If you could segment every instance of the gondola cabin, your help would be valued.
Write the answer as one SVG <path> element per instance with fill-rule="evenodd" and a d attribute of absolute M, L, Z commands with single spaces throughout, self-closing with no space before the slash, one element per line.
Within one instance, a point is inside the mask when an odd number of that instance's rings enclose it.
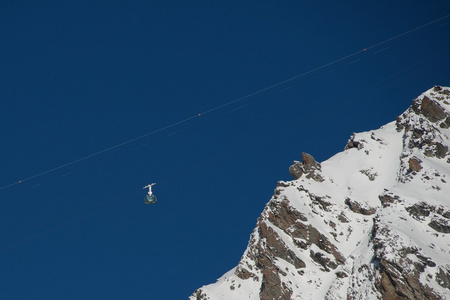
<path fill-rule="evenodd" d="M 145 204 L 155 204 L 157 203 L 157 199 L 155 195 L 148 195 L 148 193 L 145 197 L 144 205 Z"/>

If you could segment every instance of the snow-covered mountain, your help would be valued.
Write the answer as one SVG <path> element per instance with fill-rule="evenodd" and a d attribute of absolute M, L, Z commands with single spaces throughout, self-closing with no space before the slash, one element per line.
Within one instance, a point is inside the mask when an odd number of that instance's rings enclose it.
<path fill-rule="evenodd" d="M 250 238 L 249 244 L 238 265 L 212 284 L 200 288 L 190 296 L 190 300 L 275 299 L 450 299 L 450 88 L 436 86 L 414 99 L 412 106 L 394 121 L 376 130 L 353 134 L 342 152 L 321 163 L 316 162 L 310 154 L 302 153 L 302 162 L 295 161 L 289 170 L 295 180 L 287 182 L 278 182 L 273 196 L 264 209 Z"/>

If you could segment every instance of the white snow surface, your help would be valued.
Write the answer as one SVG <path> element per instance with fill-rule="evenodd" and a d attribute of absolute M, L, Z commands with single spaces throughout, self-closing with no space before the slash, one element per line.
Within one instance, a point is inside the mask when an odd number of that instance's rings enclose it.
<path fill-rule="evenodd" d="M 440 158 L 424 154 L 424 147 L 411 147 L 410 141 L 414 139 L 412 130 L 399 130 L 395 121 L 387 124 L 379 129 L 355 134 L 352 139 L 363 146 L 347 149 L 321 163 L 321 175 L 325 181 L 320 182 L 304 177 L 277 186 L 278 194 L 269 201 L 258 222 L 263 222 L 275 232 L 289 249 L 306 264 L 305 268 L 297 269 L 292 263 L 280 258 L 275 259 L 276 266 L 285 272 L 279 278 L 292 292 L 291 299 L 347 299 L 348 295 L 353 299 L 380 299 L 380 295 L 374 285 L 374 280 L 367 280 L 378 274 L 373 259 L 375 250 L 371 234 L 375 221 L 379 229 L 385 227 L 389 229 L 389 235 L 382 240 L 386 259 L 395 259 L 399 248 L 417 249 L 421 255 L 433 261 L 435 266 L 428 265 L 420 275 L 421 283 L 433 289 L 439 297 L 450 300 L 450 290 L 435 282 L 440 267 L 450 273 L 450 233 L 438 232 L 428 225 L 434 219 L 439 219 L 450 226 L 450 221 L 437 212 L 450 212 L 450 130 L 439 126 L 439 122 L 429 122 L 410 108 L 400 117 L 423 129 L 437 128 L 432 139 L 447 147 L 447 156 Z M 277 204 L 287 200 L 290 206 L 308 218 L 303 223 L 313 226 L 331 242 L 345 259 L 345 263 L 338 265 L 336 269 L 326 271 L 310 257 L 310 251 L 319 252 L 319 248 L 313 243 L 305 250 L 295 244 L 294 238 L 268 220 L 269 204 Z M 255 227 L 247 248 L 238 266 L 246 266 L 255 276 L 244 280 L 235 275 L 236 267 L 226 273 L 214 283 L 202 287 L 198 291 L 205 300 L 259 299 L 263 275 L 248 254 L 262 238 Z M 418 97 L 419 101 L 425 97 L 436 101 L 450 115 L 450 88 L 442 88 L 447 94 L 430 89 Z M 435 211 L 427 216 L 415 217 L 405 209 L 420 203 L 435 207 Z M 346 203 L 346 198 L 355 201 L 363 208 L 376 210 L 374 214 L 366 215 L 352 211 Z M 408 166 L 408 160 L 414 157 L 421 161 L 421 170 L 412 173 Z M 323 210 L 311 199 L 311 195 L 321 197 L 332 205 Z M 380 194 L 396 197 L 397 201 L 384 206 L 379 199 Z M 413 262 L 417 260 L 416 255 L 408 254 L 408 258 Z M 344 272 L 348 277 L 335 276 L 339 272 Z M 341 222 L 343 215 L 349 222 Z M 193 294 L 190 300 L 199 299 Z M 323 253 L 333 259 L 334 255 Z"/>

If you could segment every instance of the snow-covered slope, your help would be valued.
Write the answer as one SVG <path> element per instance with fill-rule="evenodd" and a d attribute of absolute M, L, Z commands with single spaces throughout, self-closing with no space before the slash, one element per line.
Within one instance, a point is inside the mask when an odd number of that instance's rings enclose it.
<path fill-rule="evenodd" d="M 302 162 L 295 162 L 289 169 L 295 180 L 288 182 L 278 182 L 274 195 L 263 211 L 252 234 L 247 248 L 238 265 L 219 279 L 216 283 L 205 286 L 194 292 L 190 299 L 230 300 L 235 299 L 450 299 L 450 89 L 437 86 L 427 91 L 414 100 L 412 106 L 394 121 L 376 130 L 355 134 L 350 138 L 344 150 L 319 165 L 310 154 L 302 153 Z"/>

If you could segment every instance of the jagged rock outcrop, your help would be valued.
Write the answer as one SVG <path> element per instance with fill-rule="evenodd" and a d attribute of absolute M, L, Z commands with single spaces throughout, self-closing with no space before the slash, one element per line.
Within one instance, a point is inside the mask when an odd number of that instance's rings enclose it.
<path fill-rule="evenodd" d="M 307 179 L 311 178 L 318 182 L 322 182 L 324 180 L 320 174 L 321 170 L 321 165 L 313 157 L 313 156 L 307 153 L 303 152 L 302 155 L 302 162 L 296 161 L 290 166 L 289 171 L 291 175 L 294 179 L 299 179 L 303 174 Z"/>
<path fill-rule="evenodd" d="M 356 133 L 353 133 L 349 140 L 348 141 L 346 146 L 345 149 L 346 150 L 353 148 L 359 149 L 359 150 L 363 148 L 363 143 L 354 139 L 356 139 Z"/>
<path fill-rule="evenodd" d="M 273 196 L 258 219 L 247 248 L 238 265 L 215 283 L 198 289 L 190 298 L 191 300 L 248 299 L 356 299 L 450 299 L 450 186 L 447 182 L 450 174 L 450 88 L 434 87 L 415 99 L 410 107 L 395 121 L 373 131 L 353 134 L 342 152 L 321 163 L 316 162 L 311 155 L 302 152 L 302 162 L 296 162 L 288 169 L 294 180 L 289 182 L 279 181 Z"/>

